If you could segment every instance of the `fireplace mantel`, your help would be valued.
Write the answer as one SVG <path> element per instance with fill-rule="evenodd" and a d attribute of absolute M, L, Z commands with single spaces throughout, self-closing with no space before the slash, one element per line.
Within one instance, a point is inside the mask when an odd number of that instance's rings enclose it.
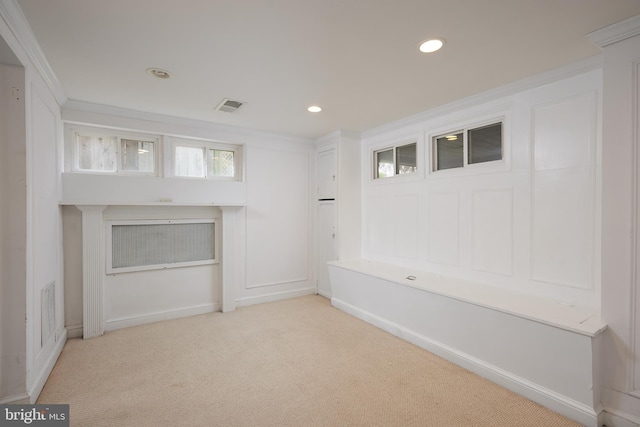
<path fill-rule="evenodd" d="M 135 207 L 139 206 L 188 207 L 218 207 L 222 213 L 222 249 L 221 256 L 222 282 L 221 307 L 223 312 L 233 311 L 236 307 L 234 289 L 239 278 L 238 269 L 242 268 L 243 260 L 236 259 L 239 252 L 236 247 L 239 232 L 237 214 L 246 206 L 237 204 L 199 203 L 147 202 L 137 203 L 126 202 L 92 203 L 64 201 L 59 204 L 76 206 L 82 213 L 82 238 L 83 272 L 82 286 L 83 292 L 83 338 L 86 339 L 103 335 L 105 328 L 104 308 L 105 252 L 105 226 L 103 214 L 106 208 L 110 206 L 128 206 Z"/>

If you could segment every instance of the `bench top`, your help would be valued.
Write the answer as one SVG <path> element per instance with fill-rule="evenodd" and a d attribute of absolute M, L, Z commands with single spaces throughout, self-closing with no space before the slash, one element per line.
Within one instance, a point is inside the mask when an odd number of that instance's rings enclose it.
<path fill-rule="evenodd" d="M 512 290 L 419 270 L 411 269 L 389 264 L 358 259 L 339 261 L 329 261 L 329 265 L 397 283 L 397 284 L 440 295 L 513 315 L 592 337 L 606 330 L 607 326 L 601 319 L 599 311 L 593 307 L 573 305 L 546 297 L 532 295 Z"/>

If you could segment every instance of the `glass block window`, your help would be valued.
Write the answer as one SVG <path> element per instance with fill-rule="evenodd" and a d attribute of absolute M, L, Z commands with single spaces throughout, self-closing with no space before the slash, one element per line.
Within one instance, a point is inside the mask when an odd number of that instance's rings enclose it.
<path fill-rule="evenodd" d="M 216 263 L 216 243 L 215 222 L 211 220 L 176 221 L 113 221 L 109 223 L 108 243 L 110 247 L 107 272 L 113 273 L 207 264 Z"/>
<path fill-rule="evenodd" d="M 374 151 L 374 179 L 387 178 L 398 175 L 411 174 L 417 172 L 417 143 L 406 144 L 406 145 L 390 147 L 380 150 Z"/>

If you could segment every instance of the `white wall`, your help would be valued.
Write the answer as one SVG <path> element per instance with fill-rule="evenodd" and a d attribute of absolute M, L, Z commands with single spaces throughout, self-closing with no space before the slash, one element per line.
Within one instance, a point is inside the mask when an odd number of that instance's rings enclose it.
<path fill-rule="evenodd" d="M 17 62 L 24 65 L 21 78 L 16 73 L 7 74 L 2 83 L 17 87 L 18 93 L 7 86 L 3 92 L 3 117 L 8 103 L 21 104 L 11 108 L 2 127 L 8 140 L 3 140 L 3 167 L 11 175 L 2 185 L 3 207 L 2 234 L 2 252 L 5 257 L 9 255 L 10 268 L 6 269 L 6 257 L 2 269 L 2 342 L 7 338 L 11 355 L 9 360 L 3 358 L 1 369 L 0 401 L 4 403 L 35 402 L 66 340 L 63 315 L 64 311 L 61 248 L 61 226 L 58 202 L 60 194 L 61 125 L 59 103 L 48 83 L 56 79 L 44 79 L 36 62 L 40 52 L 15 3 L 3 1 L 0 5 L 0 35 L 14 54 Z M 52 332 L 46 341 L 42 334 L 42 309 L 41 290 L 53 282 L 55 286 Z"/>
<path fill-rule="evenodd" d="M 60 193 L 61 125 L 59 103 L 49 84 L 56 78 L 44 77 L 44 70 L 38 61 L 40 52 L 15 3 L 3 1 L 0 5 L 0 36 L 14 55 L 17 63 L 24 65 L 20 70 L 3 76 L 2 85 L 8 85 L 3 92 L 3 137 L 2 169 L 10 175 L 2 185 L 2 253 L 4 257 L 2 270 L 2 315 L 1 342 L 8 340 L 10 357 L 7 361 L 4 346 L 2 352 L 0 403 L 35 402 L 66 340 L 63 315 L 64 311 L 61 248 L 61 225 L 58 204 Z M 51 333 L 46 341 L 42 334 L 42 312 L 41 290 L 51 283 L 55 284 L 54 309 L 50 318 Z M 7 110 L 7 103 L 16 104 Z"/>
<path fill-rule="evenodd" d="M 244 305 L 315 292 L 314 271 L 311 267 L 312 249 L 311 189 L 313 185 L 313 151 L 309 141 L 200 122 L 138 113 L 98 106 L 73 103 L 63 111 L 63 118 L 70 125 L 85 125 L 105 126 L 156 135 L 162 140 L 164 136 L 205 139 L 243 146 L 244 181 L 220 181 L 157 177 L 128 177 L 63 173 L 63 203 L 68 204 L 84 204 L 127 205 L 127 216 L 143 217 L 156 216 L 161 209 L 203 209 L 184 205 L 203 206 L 232 205 L 241 207 L 233 214 L 236 239 L 233 243 L 234 265 L 239 265 L 239 270 L 234 273 L 233 301 L 234 305 Z M 217 264 L 213 269 L 201 268 L 175 269 L 171 272 L 123 274 L 105 278 L 107 302 L 107 330 L 110 324 L 126 326 L 128 318 L 147 316 L 149 320 L 156 319 L 175 311 L 208 304 L 215 309 L 219 309 L 222 266 Z M 69 286 L 67 294 L 67 320 L 77 336 L 82 319 L 79 266 L 67 261 L 65 277 L 74 279 L 75 286 Z M 81 217 L 75 208 L 66 207 L 64 212 L 65 254 L 78 254 L 81 242 L 73 232 L 78 229 Z M 171 283 L 178 284 L 190 279 L 192 287 L 179 298 L 172 298 Z M 152 303 L 147 295 L 164 288 L 163 294 Z M 135 293 L 137 304 L 125 304 L 128 292 Z M 109 207 L 104 213 L 105 218 L 111 216 L 115 208 Z M 161 198 L 173 201 L 157 206 Z"/>
<path fill-rule="evenodd" d="M 40 76 L 28 69 L 27 102 L 29 114 L 27 114 L 27 129 L 28 207 L 30 220 L 28 224 L 28 264 L 29 270 L 27 282 L 31 289 L 28 293 L 28 310 L 32 314 L 27 318 L 28 334 L 31 341 L 28 345 L 31 369 L 29 373 L 28 381 L 32 388 L 30 396 L 38 395 L 48 375 L 41 375 L 50 367 L 54 353 L 60 350 L 66 338 L 64 332 L 64 286 L 62 274 L 61 216 L 58 202 L 60 195 L 60 173 L 62 169 L 60 152 L 62 131 L 59 106 Z M 55 313 L 56 326 L 55 331 L 46 342 L 42 341 L 41 290 L 51 283 L 55 283 Z"/>
<path fill-rule="evenodd" d="M 640 35 L 640 16 L 596 32 L 592 36 L 594 41 L 603 47 L 604 53 L 603 152 L 602 201 L 602 316 L 609 326 L 602 356 L 603 403 L 606 411 L 606 425 L 611 426 L 622 426 L 640 425 L 640 286 L 638 280 L 640 234 L 638 227 L 640 223 L 638 174 L 640 162 L 638 146 L 640 130 Z"/>
<path fill-rule="evenodd" d="M 598 117 L 601 93 L 601 71 L 586 63 L 586 70 L 573 77 L 552 81 L 553 75 L 549 75 L 546 84 L 531 89 L 511 90 L 512 95 L 473 99 L 400 123 L 367 132 L 363 135 L 362 167 L 363 185 L 363 258 L 429 271 L 556 299 L 565 303 L 598 306 L 600 289 L 598 253 L 599 242 L 598 213 L 599 196 L 597 183 L 599 155 Z M 504 146 L 503 162 L 479 164 L 469 168 L 430 172 L 432 136 L 503 118 Z M 400 176 L 389 179 L 372 180 L 373 150 L 414 140 L 418 141 L 419 171 L 415 176 Z"/>
<path fill-rule="evenodd" d="M 329 171 L 317 171 L 318 180 L 323 180 L 324 184 L 317 182 L 318 188 L 316 199 L 325 198 L 335 199 L 337 207 L 337 245 L 338 259 L 360 258 L 361 251 L 361 138 L 359 133 L 345 130 L 340 130 L 316 139 L 316 148 L 322 162 L 318 162 L 318 168 L 329 168 Z M 335 179 L 331 180 L 332 175 Z"/>
<path fill-rule="evenodd" d="M 20 398 L 26 395 L 26 372 L 27 364 L 26 333 L 24 322 L 26 311 L 27 251 L 26 216 L 26 202 L 25 105 L 24 100 L 25 76 L 24 67 L 0 65 L 0 94 L 11 94 L 14 87 L 20 91 L 15 97 L 4 96 L 0 97 L 0 196 L 2 201 L 0 207 L 0 402 L 16 397 Z"/>

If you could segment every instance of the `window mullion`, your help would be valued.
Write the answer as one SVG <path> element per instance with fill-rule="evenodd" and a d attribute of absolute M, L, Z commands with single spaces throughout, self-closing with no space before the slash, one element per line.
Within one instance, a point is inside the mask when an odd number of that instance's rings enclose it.
<path fill-rule="evenodd" d="M 394 146 L 393 149 L 393 165 L 394 175 L 392 176 L 396 176 L 399 174 L 397 156 L 397 146 Z"/>
<path fill-rule="evenodd" d="M 203 164 L 204 178 L 208 178 L 209 174 L 208 168 L 209 166 L 208 156 L 211 149 L 205 146 L 203 148 L 202 146 L 203 152 Z"/>
<path fill-rule="evenodd" d="M 116 137 L 116 145 L 115 149 L 116 159 L 116 173 L 118 173 L 123 170 L 122 159 L 122 153 L 121 146 L 122 142 L 120 137 Z"/>
<path fill-rule="evenodd" d="M 463 167 L 467 167 L 469 163 L 468 164 L 469 154 L 468 133 L 468 129 L 464 129 L 463 134 Z"/>

